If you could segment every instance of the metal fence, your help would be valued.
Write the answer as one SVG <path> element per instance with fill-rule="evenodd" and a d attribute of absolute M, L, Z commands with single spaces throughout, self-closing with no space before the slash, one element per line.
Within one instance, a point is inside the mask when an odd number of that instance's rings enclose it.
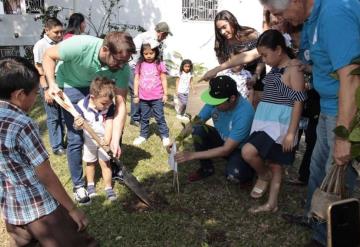
<path fill-rule="evenodd" d="M 42 10 L 43 8 L 44 10 L 44 0 L 27 0 L 25 1 L 26 5 L 26 13 L 31 14 L 40 14 Z"/>
<path fill-rule="evenodd" d="M 44 8 L 44 0 L 5 0 L 3 1 L 4 5 L 4 13 L 7 14 L 12 14 L 19 15 L 27 13 L 25 14 L 40 14 Z"/>
<path fill-rule="evenodd" d="M 218 5 L 218 0 L 182 0 L 182 16 L 183 20 L 205 21 L 213 21 L 217 13 Z"/>
<path fill-rule="evenodd" d="M 0 49 L 0 58 L 7 56 L 20 56 L 20 47 L 18 46 L 1 46 Z"/>

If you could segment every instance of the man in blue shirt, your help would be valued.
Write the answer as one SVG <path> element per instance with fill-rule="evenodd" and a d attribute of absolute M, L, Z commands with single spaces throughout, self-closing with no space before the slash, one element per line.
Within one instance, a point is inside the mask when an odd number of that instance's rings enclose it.
<path fill-rule="evenodd" d="M 309 50 L 308 59 L 312 61 L 312 71 L 314 87 L 319 94 L 321 110 L 317 130 L 317 138 L 310 165 L 310 176 L 308 186 L 307 204 L 305 210 L 309 212 L 313 193 L 320 185 L 333 161 L 338 165 L 346 165 L 350 160 L 350 142 L 334 135 L 333 128 L 342 125 L 348 128 L 356 112 L 355 95 L 356 90 L 360 83 L 360 77 L 349 74 L 356 66 L 350 62 L 355 58 L 360 56 L 360 1 L 355 0 L 259 0 L 273 15 L 286 20 L 295 26 L 304 23 L 301 44 L 303 50 Z M 326 228 L 324 224 L 318 224 L 314 228 L 314 234 L 313 239 L 319 244 L 326 245 Z M 353 185 L 356 175 L 353 168 L 349 166 L 349 175 L 347 181 L 350 189 Z M 329 75 L 333 72 L 337 73 L 339 81 Z"/>
<path fill-rule="evenodd" d="M 192 182 L 211 176 L 214 172 L 214 168 L 211 159 L 221 157 L 227 159 L 225 175 L 228 180 L 242 184 L 252 181 L 254 172 L 250 166 L 242 159 L 241 152 L 241 148 L 249 134 L 254 114 L 254 111 L 250 103 L 246 100 L 238 93 L 236 83 L 233 79 L 228 76 L 218 76 L 210 81 L 210 88 L 201 94 L 201 99 L 206 103 L 196 118 L 199 120 L 192 127 L 190 123 L 184 127 L 183 136 L 187 136 L 191 133 L 194 138 L 194 144 L 195 152 L 180 152 L 175 155 L 175 160 L 179 163 L 192 160 L 200 160 L 201 167 L 196 171 L 190 174 L 188 179 Z M 214 123 L 214 127 L 209 126 L 204 123 L 211 118 Z"/>

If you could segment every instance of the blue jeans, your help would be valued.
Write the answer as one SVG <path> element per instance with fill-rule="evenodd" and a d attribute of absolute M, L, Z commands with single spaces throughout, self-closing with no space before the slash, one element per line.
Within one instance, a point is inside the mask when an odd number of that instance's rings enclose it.
<path fill-rule="evenodd" d="M 225 172 L 225 177 L 233 181 L 237 181 L 241 183 L 244 183 L 252 180 L 255 173 L 253 169 L 244 161 L 242 157 L 240 148 L 236 148 L 226 157 L 227 161 Z M 220 136 L 218 132 L 214 127 L 208 126 L 207 131 L 203 126 L 199 125 L 195 125 L 192 131 L 192 135 L 200 138 L 202 142 L 194 141 L 194 147 L 196 151 L 203 151 L 218 147 L 224 145 L 224 142 Z M 201 169 L 206 173 L 214 173 L 214 167 L 211 159 L 200 159 Z"/>
<path fill-rule="evenodd" d="M 82 130 L 75 130 L 73 126 L 74 118 L 71 114 L 64 110 L 64 117 L 67 129 L 67 136 L 68 140 L 67 153 L 68 164 L 70 171 L 72 181 L 75 188 L 81 187 L 85 185 L 83 177 L 82 157 L 83 141 L 83 134 Z M 89 88 L 64 88 L 64 93 L 69 97 L 71 101 L 74 105 L 80 100 L 84 98 L 89 92 Z"/>
<path fill-rule="evenodd" d="M 62 112 L 61 108 L 54 100 L 53 104 L 49 104 L 45 102 L 44 97 L 44 91 L 41 87 L 40 89 L 40 93 L 44 106 L 47 118 L 46 120 L 48 129 L 49 135 L 50 144 L 52 148 L 52 151 L 55 152 L 60 149 L 64 149 L 65 148 L 64 144 L 65 126 L 64 118 Z"/>
<path fill-rule="evenodd" d="M 139 104 L 135 104 L 134 101 L 134 80 L 135 72 L 134 74 L 135 69 L 133 68 L 131 68 L 131 70 L 129 82 L 129 89 L 131 100 L 130 110 L 130 114 L 131 120 L 135 121 L 140 122 L 140 116 L 141 118 L 140 112 L 140 108 Z"/>
<path fill-rule="evenodd" d="M 305 211 L 306 215 L 309 215 L 311 204 L 311 200 L 314 192 L 321 184 L 325 176 L 332 164 L 333 158 L 332 159 L 335 136 L 333 131 L 336 126 L 336 116 L 329 116 L 324 114 L 320 114 L 318 123 L 316 131 L 317 131 L 317 138 L 315 146 L 312 154 L 310 166 L 310 175 L 308 184 L 307 199 L 305 207 Z M 313 238 L 326 246 L 326 223 L 313 223 Z M 353 190 L 357 176 L 357 174 L 353 167 L 349 165 L 347 170 L 346 179 L 347 188 L 350 193 Z"/>
<path fill-rule="evenodd" d="M 158 126 L 158 131 L 160 132 L 161 138 L 165 138 L 169 137 L 169 130 L 165 120 L 164 111 L 164 104 L 161 99 L 157 99 L 159 100 L 140 100 L 140 107 L 141 115 L 140 126 L 141 124 L 140 132 L 140 136 L 146 138 L 148 138 L 149 134 L 149 121 L 153 113 Z"/>

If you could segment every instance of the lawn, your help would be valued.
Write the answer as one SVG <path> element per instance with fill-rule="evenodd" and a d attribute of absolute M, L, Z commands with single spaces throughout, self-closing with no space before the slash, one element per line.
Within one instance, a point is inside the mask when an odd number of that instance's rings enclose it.
<path fill-rule="evenodd" d="M 173 174 L 168 170 L 167 154 L 156 131 L 156 124 L 151 125 L 151 136 L 146 143 L 139 147 L 132 146 L 133 139 L 139 135 L 139 129 L 130 125 L 128 118 L 123 139 L 123 153 L 122 160 L 129 168 L 147 190 L 158 198 L 160 206 L 155 209 L 146 209 L 127 188 L 117 183 L 115 189 L 119 196 L 118 200 L 111 203 L 106 201 L 101 178 L 98 174 L 97 187 L 99 196 L 94 199 L 91 205 L 82 207 L 90 220 L 88 231 L 99 240 L 102 246 L 147 246 L 182 246 L 187 247 L 198 246 L 302 246 L 310 237 L 310 232 L 298 226 L 286 224 L 281 217 L 282 212 L 296 212 L 301 210 L 301 202 L 305 194 L 305 189 L 287 185 L 283 185 L 280 200 L 280 210 L 273 214 L 251 215 L 246 211 L 253 205 L 261 203 L 266 199 L 255 200 L 250 198 L 250 187 L 245 189 L 227 182 L 223 175 L 224 163 L 221 159 L 216 161 L 216 175 L 194 184 L 187 182 L 187 173 L 198 168 L 198 162 L 190 162 L 179 166 L 180 194 L 176 193 L 172 185 Z M 66 189 L 72 196 L 72 187 L 67 166 L 66 157 L 58 157 L 52 155 L 50 159 L 53 167 Z M 170 129 L 171 137 L 175 137 L 182 128 L 169 99 L 165 109 L 167 123 Z M 46 118 L 41 105 L 38 101 L 31 113 L 39 124 L 44 143 L 49 147 L 46 125 Z M 9 239 L 1 220 L 0 227 L 0 246 L 8 246 Z M 295 176 L 300 157 L 298 155 L 294 166 L 288 169 L 287 174 Z M 174 80 L 169 78 L 169 96 L 174 92 Z M 185 148 L 192 148 L 189 143 Z"/>

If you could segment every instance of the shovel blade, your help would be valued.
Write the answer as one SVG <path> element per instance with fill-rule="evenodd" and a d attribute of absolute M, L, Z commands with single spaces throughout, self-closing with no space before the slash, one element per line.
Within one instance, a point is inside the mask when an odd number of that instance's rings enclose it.
<path fill-rule="evenodd" d="M 124 181 L 125 185 L 137 195 L 143 202 L 149 206 L 151 206 L 151 201 L 149 197 L 147 192 L 143 189 L 142 185 L 138 182 L 137 178 L 129 172 L 125 166 L 123 166 L 122 169 Z"/>
<path fill-rule="evenodd" d="M 117 173 L 116 174 L 120 171 L 122 171 L 122 178 L 123 182 L 131 191 L 135 193 L 138 198 L 146 204 L 146 205 L 151 206 L 151 201 L 149 197 L 147 192 L 144 190 L 142 186 L 134 175 L 122 164 L 120 162 L 118 159 L 111 159 L 113 173 Z"/>

